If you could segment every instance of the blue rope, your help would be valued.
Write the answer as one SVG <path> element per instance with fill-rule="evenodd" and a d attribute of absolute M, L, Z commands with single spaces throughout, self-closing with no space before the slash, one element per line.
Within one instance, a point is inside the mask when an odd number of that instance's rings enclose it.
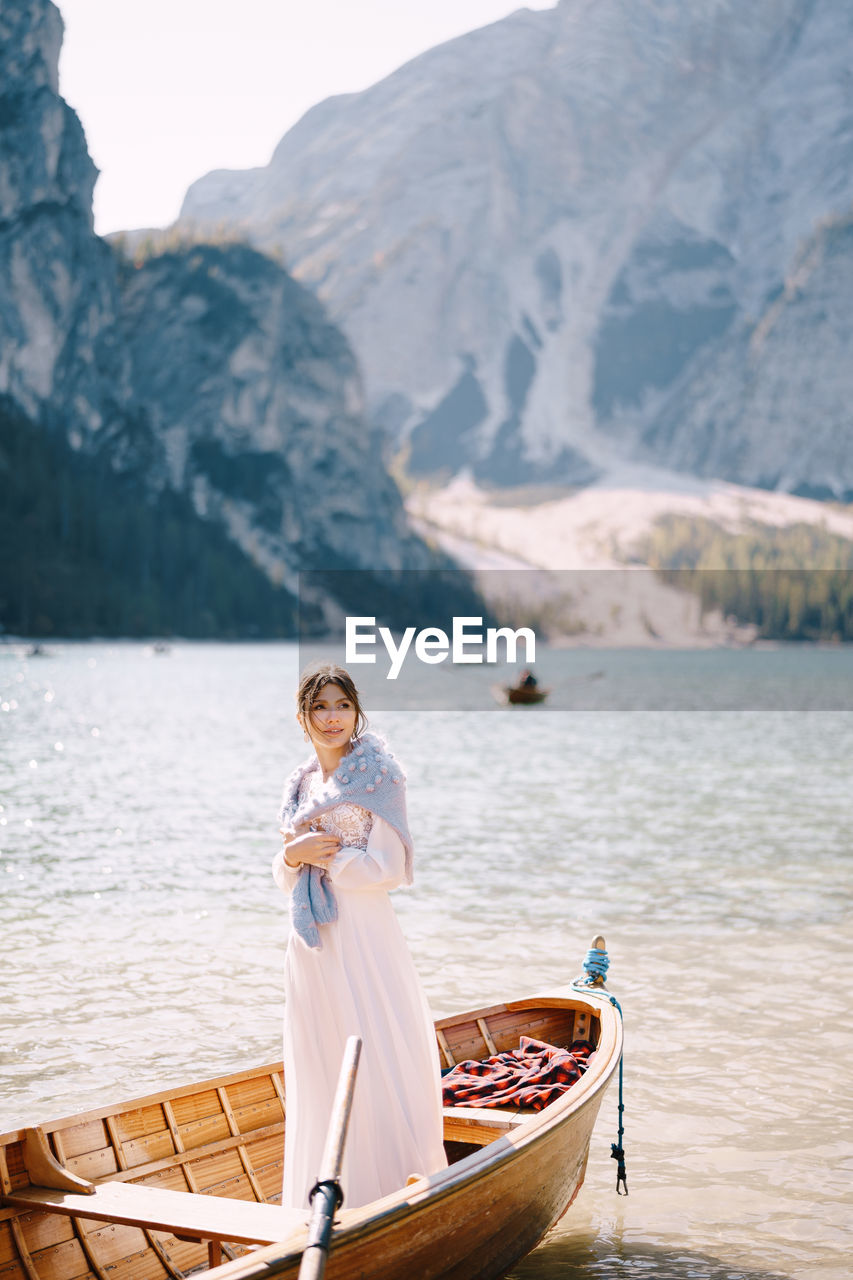
<path fill-rule="evenodd" d="M 597 978 L 605 979 L 609 966 L 609 959 L 607 951 L 592 948 L 587 951 L 583 966 L 591 981 Z"/>
<path fill-rule="evenodd" d="M 628 1196 L 627 1178 L 623 1143 L 624 1135 L 623 1070 L 624 1054 L 620 1057 L 619 1070 L 619 1081 L 618 1122 L 617 1142 L 611 1144 L 611 1158 L 617 1159 L 617 1194 Z M 608 997 L 611 1004 L 617 1009 L 624 1025 L 624 1019 L 621 1006 L 614 996 L 610 995 Z"/>
<path fill-rule="evenodd" d="M 609 968 L 609 958 L 606 950 L 591 948 L 587 951 L 583 966 L 587 978 L 576 980 L 573 985 L 581 991 L 585 987 L 597 987 L 602 994 L 606 994 L 609 1001 L 617 1010 L 624 1025 L 624 1017 L 619 1002 L 602 987 Z M 621 1055 L 619 1065 L 619 1089 L 617 1142 L 611 1144 L 611 1157 L 617 1160 L 617 1194 L 628 1196 L 627 1179 L 623 1141 L 624 1137 L 623 1067 L 624 1057 Z"/>

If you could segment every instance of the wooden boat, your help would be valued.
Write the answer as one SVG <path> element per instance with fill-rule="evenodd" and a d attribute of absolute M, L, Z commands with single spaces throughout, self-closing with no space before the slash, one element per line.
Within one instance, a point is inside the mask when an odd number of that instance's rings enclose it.
<path fill-rule="evenodd" d="M 544 702 L 550 691 L 536 686 L 506 686 L 504 690 L 507 701 L 513 705 L 531 705 Z"/>
<path fill-rule="evenodd" d="M 305 1242 L 307 1213 L 280 1208 L 285 1100 L 280 1062 L 0 1135 L 0 1280 L 177 1280 L 208 1267 L 211 1280 L 294 1280 Z M 577 1038 L 591 1039 L 597 1048 L 585 1073 L 564 1095 L 539 1112 L 472 1107 L 444 1109 L 445 1137 L 449 1167 L 368 1205 L 339 1211 L 326 1275 L 332 1280 L 369 1276 L 373 1280 L 416 1277 L 420 1280 L 493 1280 L 531 1250 L 573 1201 L 583 1181 L 592 1129 L 604 1092 L 619 1064 L 622 1046 L 621 1017 L 605 992 L 573 984 L 556 991 L 441 1019 L 435 1024 L 440 1051 L 447 1064 L 517 1048 L 521 1033 L 567 1048 Z"/>

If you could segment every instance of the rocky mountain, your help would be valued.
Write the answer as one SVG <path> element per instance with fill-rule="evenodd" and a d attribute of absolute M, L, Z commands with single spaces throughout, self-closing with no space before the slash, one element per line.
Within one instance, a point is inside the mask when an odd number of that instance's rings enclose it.
<path fill-rule="evenodd" d="M 205 555 L 205 530 L 215 565 L 204 579 L 209 595 L 220 576 L 263 580 L 290 596 L 290 607 L 276 617 L 292 616 L 298 575 L 305 570 L 361 570 L 366 578 L 448 566 L 408 528 L 399 491 L 385 468 L 380 432 L 365 416 L 360 372 L 349 344 L 318 301 L 273 259 L 244 244 L 184 243 L 154 256 L 130 258 L 93 233 L 92 194 L 96 174 L 79 120 L 59 95 L 57 72 L 62 20 L 51 0 L 3 0 L 0 16 L 0 282 L 0 469 L 13 472 L 18 463 L 66 512 L 56 521 L 16 485 L 2 527 L 19 527 L 31 582 L 49 577 L 86 544 L 88 578 L 101 571 L 95 561 L 115 558 L 107 527 L 129 544 L 149 540 L 135 559 L 140 584 L 174 555 L 175 539 Z M 15 619 L 68 617 L 73 595 L 46 588 L 38 599 L 18 579 L 0 598 Z M 84 536 L 73 523 L 92 519 L 88 509 L 113 476 L 119 501 L 105 494 L 103 527 Z M 341 591 L 316 579 L 315 609 L 334 615 Z M 248 595 L 236 586 L 240 617 L 267 596 L 257 584 Z M 41 435 L 31 449 L 21 432 L 25 420 Z M 106 577 L 91 599 L 106 600 L 115 590 Z M 178 528 L 170 544 L 161 540 L 157 522 Z M 127 525 L 120 509 L 138 503 L 140 517 Z M 50 574 L 33 559 L 36 544 L 50 560 Z M 144 616 L 164 618 L 159 599 Z M 78 566 L 72 572 L 76 592 L 82 580 Z M 193 567 L 184 553 L 179 558 L 188 574 Z M 252 631 L 264 633 L 265 621 L 259 618 Z M 110 563 L 111 584 L 121 567 Z M 142 507 L 161 512 L 151 520 Z"/>
<path fill-rule="evenodd" d="M 643 443 L 651 452 L 667 457 L 671 465 L 701 476 L 725 476 L 735 471 L 753 476 L 755 484 L 823 499 L 839 496 L 853 501 L 851 392 L 853 383 L 853 214 L 826 218 L 804 243 L 781 289 L 767 299 L 757 320 L 740 317 L 673 388 L 667 401 L 644 430 Z"/>
<path fill-rule="evenodd" d="M 348 335 L 364 368 L 369 411 L 401 444 L 410 473 L 448 476 L 466 468 L 485 484 L 587 482 L 619 460 L 642 460 L 744 483 L 840 497 L 853 497 L 849 280 L 851 244 L 845 229 L 853 204 L 853 8 L 843 0 L 654 0 L 561 0 L 551 11 L 523 11 L 429 51 L 365 92 L 321 102 L 284 136 L 266 168 L 209 173 L 187 191 L 180 223 L 230 222 L 261 248 L 280 248 L 291 272 L 316 291 Z"/>
<path fill-rule="evenodd" d="M 384 467 L 381 433 L 365 420 L 359 370 L 346 338 L 325 316 L 322 305 L 276 263 L 246 245 L 201 245 L 159 255 L 137 265 L 125 260 L 120 273 L 121 301 L 118 329 L 130 366 L 129 382 L 162 452 L 162 483 L 190 494 L 197 513 L 224 524 L 233 540 L 276 581 L 295 591 L 297 571 L 312 568 L 425 568 L 430 562 L 426 550 L 407 530 L 398 490 Z"/>
<path fill-rule="evenodd" d="M 58 9 L 46 0 L 5 0 L 0 10 L 0 276 L 0 389 L 34 418 L 59 417 L 78 444 L 91 442 L 103 429 L 108 435 L 123 427 L 121 410 L 127 401 L 127 357 L 115 340 L 114 321 L 120 305 L 112 250 L 93 231 L 92 196 L 98 171 L 89 157 L 80 120 L 58 93 L 58 63 L 63 27 Z"/>

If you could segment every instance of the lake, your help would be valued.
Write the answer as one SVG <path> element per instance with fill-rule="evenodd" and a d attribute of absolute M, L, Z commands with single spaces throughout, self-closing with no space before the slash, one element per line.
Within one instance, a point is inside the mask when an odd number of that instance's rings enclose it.
<path fill-rule="evenodd" d="M 555 692 L 545 708 L 499 708 L 482 673 L 482 705 L 433 710 L 387 699 L 370 723 L 387 734 L 408 772 L 410 822 L 416 844 L 415 885 L 394 899 L 436 1016 L 573 979 L 594 933 L 606 935 L 612 962 L 608 984 L 626 1013 L 625 1138 L 630 1196 L 615 1195 L 616 1093 L 607 1094 L 594 1137 L 585 1188 L 557 1230 L 511 1273 L 518 1280 L 662 1276 L 663 1280 L 848 1280 L 853 1247 L 851 1104 L 853 1100 L 851 865 L 853 798 L 853 653 L 848 647 L 685 652 L 549 650 L 537 655 L 537 670 Z M 281 782 L 306 752 L 292 703 L 300 653 L 295 645 L 175 644 L 163 655 L 143 643 L 50 644 L 47 656 L 27 657 L 23 647 L 0 647 L 0 916 L 3 956 L 0 1128 L 5 1129 L 279 1057 L 287 902 L 270 879 Z"/>

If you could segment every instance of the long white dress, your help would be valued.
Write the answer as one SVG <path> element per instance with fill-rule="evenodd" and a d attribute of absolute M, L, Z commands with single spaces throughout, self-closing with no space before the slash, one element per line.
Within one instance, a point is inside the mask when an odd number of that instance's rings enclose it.
<path fill-rule="evenodd" d="M 429 1174 L 447 1166 L 442 1137 L 440 1069 L 433 1025 L 425 995 L 388 893 L 405 879 L 405 848 L 390 823 L 355 804 L 341 804 L 320 815 L 311 825 L 335 834 L 343 844 L 328 866 L 338 906 L 338 921 L 320 927 L 321 949 L 312 949 L 293 931 L 286 953 L 284 1055 L 286 1115 L 282 1206 L 303 1209 L 317 1177 L 346 1037 L 360 1034 L 363 1044 L 340 1180 L 347 1208 L 365 1204 L 404 1186 L 411 1174 Z M 287 866 L 281 851 L 272 865 L 277 884 L 289 894 L 299 872 Z M 323 785 L 320 769 L 302 779 L 300 804 Z"/>

